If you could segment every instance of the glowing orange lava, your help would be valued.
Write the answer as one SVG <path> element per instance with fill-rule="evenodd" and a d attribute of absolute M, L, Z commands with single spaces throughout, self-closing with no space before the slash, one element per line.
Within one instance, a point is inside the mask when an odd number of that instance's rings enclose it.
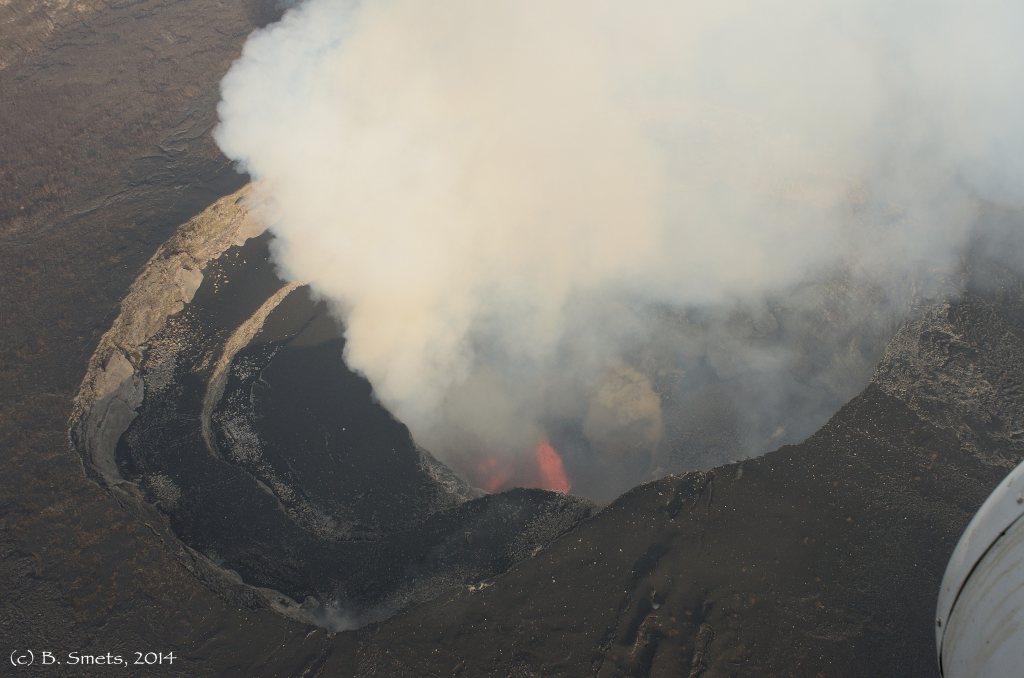
<path fill-rule="evenodd" d="M 536 449 L 536 457 L 542 488 L 562 492 L 568 492 L 572 485 L 566 475 L 561 458 L 548 442 L 541 440 Z"/>
<path fill-rule="evenodd" d="M 515 487 L 537 488 L 562 492 L 569 492 L 572 483 L 567 476 L 560 456 L 547 441 L 541 441 L 536 447 L 533 459 L 521 456 L 507 458 L 480 455 L 474 463 L 473 482 L 491 494 Z"/>
<path fill-rule="evenodd" d="M 497 458 L 492 457 L 488 457 L 479 464 L 479 470 L 485 479 L 483 484 L 485 489 L 488 493 L 492 493 L 508 481 L 513 474 L 506 464 L 501 464 Z"/>

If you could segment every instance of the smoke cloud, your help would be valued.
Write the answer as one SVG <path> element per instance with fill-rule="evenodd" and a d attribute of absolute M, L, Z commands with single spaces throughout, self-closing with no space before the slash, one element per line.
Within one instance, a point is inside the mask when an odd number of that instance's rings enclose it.
<path fill-rule="evenodd" d="M 425 447 L 482 486 L 491 467 L 526 478 L 539 445 L 549 440 L 562 457 L 573 489 L 602 499 L 654 475 L 736 459 L 800 439 L 866 384 L 889 331 L 914 296 L 937 289 L 987 209 L 1018 210 L 1024 201 L 1024 5 L 1008 1 L 724 0 L 714 3 L 659 0 L 628 5 L 610 0 L 434 0 L 305 0 L 273 25 L 253 34 L 223 82 L 216 138 L 224 152 L 261 183 L 273 217 L 277 260 L 285 276 L 309 281 L 346 322 L 346 362 L 369 378 L 379 398 Z"/>

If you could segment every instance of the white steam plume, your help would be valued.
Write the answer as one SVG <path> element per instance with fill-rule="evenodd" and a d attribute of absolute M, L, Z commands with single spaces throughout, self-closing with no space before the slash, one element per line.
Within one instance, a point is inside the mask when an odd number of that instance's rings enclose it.
<path fill-rule="evenodd" d="M 548 435 L 553 421 L 574 421 L 598 457 L 621 458 L 631 439 L 653 451 L 661 443 L 664 426 L 656 383 L 668 364 L 700 351 L 722 383 L 741 373 L 759 374 L 750 409 L 784 409 L 794 396 L 767 397 L 775 373 L 792 372 L 794 348 L 778 337 L 770 349 L 750 349 L 782 322 L 776 306 L 811 309 L 825 302 L 806 291 L 808 281 L 843 279 L 860 306 L 847 319 L 862 323 L 908 279 L 949 268 L 983 203 L 1019 209 L 1024 199 L 1024 4 L 1008 1 L 756 0 L 615 2 L 611 0 L 307 0 L 252 37 L 223 82 L 217 140 L 224 152 L 264 184 L 274 212 L 278 261 L 286 275 L 305 280 L 335 304 L 347 327 L 346 361 L 369 378 L 378 396 L 424 446 L 457 465 L 477 452 L 514 458 Z M 665 310 L 699 308 L 706 314 L 665 340 Z M 839 353 L 819 380 L 844 398 L 858 376 L 844 380 Z M 668 341 L 675 356 L 645 369 L 643 361 Z M 726 317 L 732 312 L 753 318 L 737 336 Z M 843 330 L 840 354 L 858 341 Z"/>

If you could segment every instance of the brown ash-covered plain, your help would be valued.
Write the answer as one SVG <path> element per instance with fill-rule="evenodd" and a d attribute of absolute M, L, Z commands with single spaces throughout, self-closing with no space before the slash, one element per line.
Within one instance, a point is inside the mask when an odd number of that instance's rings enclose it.
<path fill-rule="evenodd" d="M 18 18 L 0 27 L 5 64 L 0 72 L 0 358 L 0 445 L 5 470 L 0 497 L 3 598 L 0 631 L 5 655 L 15 649 L 91 652 L 173 651 L 183 659 L 150 674 L 171 676 L 496 675 L 521 676 L 936 676 L 931 615 L 947 558 L 973 511 L 1020 456 L 1024 288 L 1015 273 L 975 276 L 973 292 L 947 304 L 921 308 L 893 342 L 871 385 L 807 441 L 747 462 L 640 486 L 482 591 L 459 590 L 376 625 L 338 634 L 225 602 L 196 578 L 176 557 L 180 542 L 162 523 L 136 518 L 87 476 L 68 442 L 67 422 L 90 356 L 143 264 L 178 225 L 244 183 L 210 140 L 218 83 L 250 31 L 280 15 L 272 2 L 137 2 L 91 7 L 55 17 L 13 0 L 3 10 Z M 123 675 L 124 669 L 93 668 L 92 675 Z M 38 666 L 21 675 L 61 675 Z"/>

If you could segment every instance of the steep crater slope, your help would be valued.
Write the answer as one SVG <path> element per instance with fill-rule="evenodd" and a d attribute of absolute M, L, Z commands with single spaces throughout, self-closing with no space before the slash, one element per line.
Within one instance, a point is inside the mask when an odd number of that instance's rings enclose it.
<path fill-rule="evenodd" d="M 968 262 L 962 293 L 949 300 L 921 305 L 893 339 L 870 384 L 806 441 L 739 463 L 662 479 L 636 488 L 485 591 L 454 593 L 369 629 L 336 638 L 323 649 L 321 676 L 356 665 L 358 676 L 481 675 L 497 672 L 520 676 L 936 676 L 933 617 L 940 581 L 951 552 L 972 514 L 1008 470 L 1024 458 L 1019 434 L 1024 382 L 1024 279 L 1011 262 L 975 257 Z"/>
<path fill-rule="evenodd" d="M 348 370 L 342 362 L 343 330 L 304 285 L 278 280 L 269 261 L 268 234 L 261 235 L 247 205 L 252 189 L 243 189 L 192 220 L 157 252 L 122 305 L 122 312 L 94 355 L 72 422 L 72 434 L 89 472 L 142 516 L 158 516 L 182 542 L 182 561 L 222 596 L 249 606 L 267 605 L 295 618 L 341 628 L 375 621 L 432 598 L 453 587 L 479 585 L 540 550 L 592 513 L 592 502 L 562 494 L 519 489 L 491 497 L 469 486 L 412 441 L 406 428 L 377 403 L 366 380 Z M 1001 304 L 1009 308 L 1013 275 L 1010 270 L 985 261 L 986 280 L 974 280 L 960 301 L 922 304 L 890 344 L 874 380 L 885 395 L 899 399 L 928 424 L 953 430 L 966 451 L 986 465 L 1007 468 L 1020 444 L 1022 424 L 1011 400 L 1021 376 L 998 366 L 1014 360 L 1013 332 L 987 297 L 1002 289 Z M 827 351 L 810 362 L 815 370 L 832 371 L 838 358 Z M 665 449 L 686 449 L 689 438 L 668 436 Z M 696 393 L 728 381 L 719 376 L 697 387 Z M 858 344 L 857 334 L 825 342 Z M 669 391 L 662 402 L 681 407 Z M 725 436 L 736 422 L 719 422 Z M 738 374 L 736 388 L 748 388 Z M 731 457 L 747 456 L 742 446 Z M 812 379 L 809 390 L 824 388 Z"/>
<path fill-rule="evenodd" d="M 385 617 L 455 586 L 478 584 L 537 551 L 591 513 L 592 503 L 579 497 L 538 490 L 515 490 L 492 496 L 470 487 L 413 443 L 405 427 L 373 400 L 369 383 L 344 367 L 342 329 L 302 285 L 279 281 L 269 263 L 268 234 L 259 235 L 243 191 L 222 200 L 184 226 L 154 256 L 122 305 L 122 312 L 94 355 L 72 419 L 72 436 L 89 472 L 141 516 L 161 519 L 184 543 L 182 561 L 223 596 L 247 606 L 268 605 L 292 617 L 342 628 Z"/>

